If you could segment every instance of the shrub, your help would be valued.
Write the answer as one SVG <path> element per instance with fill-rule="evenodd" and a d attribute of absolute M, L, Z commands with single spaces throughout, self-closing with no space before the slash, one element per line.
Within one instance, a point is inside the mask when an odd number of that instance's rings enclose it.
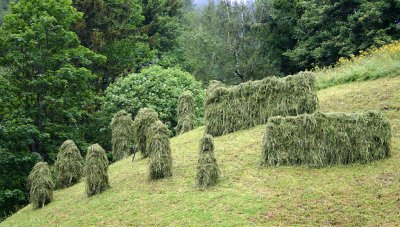
<path fill-rule="evenodd" d="M 195 104 L 193 96 L 191 92 L 190 91 L 186 91 L 179 97 L 178 104 L 178 123 L 176 129 L 176 134 L 179 135 L 192 130 L 194 128 L 195 114 Z"/>
<path fill-rule="evenodd" d="M 103 110 L 109 113 L 114 113 L 122 109 L 133 115 L 131 116 L 136 116 L 139 110 L 146 107 L 154 109 L 159 115 L 159 117 L 168 127 L 171 131 L 177 124 L 177 112 L 178 98 L 183 92 L 187 90 L 192 92 L 194 96 L 196 107 L 196 118 L 202 117 L 203 109 L 204 91 L 200 82 L 195 79 L 192 75 L 177 68 L 171 68 L 165 69 L 159 66 L 152 66 L 144 69 L 139 73 L 135 73 L 119 79 L 107 88 L 105 98 Z"/>
<path fill-rule="evenodd" d="M 218 182 L 220 173 L 214 153 L 214 147 L 213 136 L 206 134 L 200 141 L 199 152 L 199 156 L 197 168 L 197 187 L 204 188 L 216 185 Z"/>
<path fill-rule="evenodd" d="M 50 168 L 46 162 L 38 162 L 33 168 L 28 178 L 28 184 L 30 191 L 30 201 L 34 209 L 41 208 L 53 200 L 53 194 L 54 182 L 53 184 Z"/>
<path fill-rule="evenodd" d="M 124 158 L 129 154 L 132 147 L 133 133 L 133 122 L 130 114 L 128 114 L 125 110 L 121 110 L 115 114 L 110 126 L 112 130 L 112 152 L 114 161 L 120 160 Z"/>
<path fill-rule="evenodd" d="M 316 95 L 315 82 L 314 77 L 307 73 L 300 73 L 300 74 L 283 78 L 269 77 L 263 80 L 246 82 L 236 86 L 229 86 L 225 85 L 220 82 L 211 82 L 206 94 L 205 109 L 206 133 L 214 136 L 218 136 L 254 126 L 260 124 L 266 123 L 269 117 L 281 115 L 297 115 L 303 113 L 312 113 L 318 108 L 318 100 Z"/>
<path fill-rule="evenodd" d="M 305 114 L 294 117 L 274 117 L 269 119 L 263 139 L 261 165 L 306 165 L 315 167 L 319 167 L 343 164 L 360 163 L 366 163 L 390 156 L 391 127 L 388 120 L 379 112 L 369 111 L 370 112 L 349 114 L 339 113 L 325 113 Z"/>
<path fill-rule="evenodd" d="M 140 152 L 142 153 L 142 157 L 144 158 L 148 157 L 149 153 L 146 148 L 148 137 L 148 132 L 150 127 L 154 122 L 158 121 L 158 116 L 157 112 L 152 109 L 147 108 L 143 108 L 139 110 L 138 114 L 137 114 L 133 123 L 133 133 L 135 141 L 137 146 L 137 152 L 141 151 Z"/>
<path fill-rule="evenodd" d="M 149 135 L 147 143 L 147 149 L 149 153 L 150 157 L 150 164 L 149 169 L 151 179 L 159 179 L 173 176 L 172 175 L 172 161 L 170 144 L 169 135 L 169 131 L 167 127 L 160 121 L 156 121 L 156 122 L 152 124 L 149 131 Z"/>
<path fill-rule="evenodd" d="M 66 140 L 61 146 L 58 153 L 56 162 L 55 162 L 54 166 L 56 174 L 56 188 L 65 188 L 73 185 L 79 182 L 82 176 L 83 170 L 83 161 L 82 157 L 78 148 L 72 140 Z"/>
<path fill-rule="evenodd" d="M 102 192 L 106 190 L 110 187 L 109 185 L 108 172 L 108 160 L 105 152 L 103 148 L 98 144 L 94 144 L 89 147 L 87 152 L 86 159 L 85 167 L 84 172 L 85 170 L 86 184 L 86 192 L 89 197 Z"/>

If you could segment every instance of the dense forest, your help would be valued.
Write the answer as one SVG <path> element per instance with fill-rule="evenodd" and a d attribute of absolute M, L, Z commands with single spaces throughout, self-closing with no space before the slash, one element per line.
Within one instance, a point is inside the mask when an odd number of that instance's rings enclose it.
<path fill-rule="evenodd" d="M 1 0 L 0 12 L 0 215 L 5 216 L 27 203 L 26 179 L 34 164 L 43 160 L 53 165 L 60 145 L 66 140 L 72 139 L 83 152 L 90 144 L 98 143 L 107 150 L 111 161 L 111 137 L 110 124 L 113 114 L 123 109 L 135 116 L 141 107 L 150 107 L 156 109 L 162 121 L 174 132 L 177 124 L 177 105 L 179 94 L 188 89 L 194 94 L 196 106 L 196 124 L 202 124 L 204 89 L 210 80 L 220 80 L 230 85 L 271 76 L 283 76 L 333 65 L 341 58 L 349 58 L 369 48 L 382 46 L 400 38 L 400 2 L 396 0 L 352 0 L 348 1 L 312 0 L 258 0 L 248 3 L 229 1 L 209 1 L 205 7 L 198 7 L 188 0 L 20 0 L 16 3 L 6 0 Z"/>

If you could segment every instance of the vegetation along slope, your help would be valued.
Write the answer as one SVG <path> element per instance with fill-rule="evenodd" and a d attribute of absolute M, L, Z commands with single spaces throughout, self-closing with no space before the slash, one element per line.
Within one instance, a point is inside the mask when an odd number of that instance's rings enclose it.
<path fill-rule="evenodd" d="M 199 141 L 203 134 L 204 128 L 200 128 L 171 139 L 173 162 L 173 177 L 168 179 L 153 181 L 148 180 L 148 160 L 139 158 L 133 163 L 127 158 L 112 164 L 109 169 L 111 189 L 101 194 L 87 199 L 83 182 L 66 189 L 55 191 L 54 202 L 39 210 L 35 210 L 29 205 L 4 221 L 0 226 L 39 226 L 52 225 L 73 226 L 96 225 L 131 225 L 135 224 L 154 225 L 277 225 L 307 224 L 312 225 L 395 225 L 399 223 L 400 192 L 400 148 L 400 77 L 387 77 L 372 81 L 367 81 L 341 85 L 318 91 L 322 111 L 341 111 L 348 112 L 375 109 L 381 110 L 389 118 L 393 129 L 392 154 L 390 158 L 365 165 L 358 164 L 326 168 L 290 167 L 273 167 L 259 168 L 260 148 L 264 125 L 215 138 L 215 153 L 221 172 L 221 181 L 218 186 L 202 191 L 195 188 L 196 167 Z"/>

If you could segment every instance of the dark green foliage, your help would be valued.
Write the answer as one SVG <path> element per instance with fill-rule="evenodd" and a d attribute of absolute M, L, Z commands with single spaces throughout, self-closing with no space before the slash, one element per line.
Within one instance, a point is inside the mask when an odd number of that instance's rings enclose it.
<path fill-rule="evenodd" d="M 15 153 L 2 151 L 0 147 L 0 221 L 8 215 L 15 211 L 19 208 L 29 203 L 29 192 L 26 187 L 27 183 L 27 179 L 29 174 L 33 167 L 37 162 L 41 161 L 40 155 L 36 153 Z"/>
<path fill-rule="evenodd" d="M 115 114 L 110 126 L 112 130 L 112 151 L 114 162 L 122 159 L 129 155 L 133 140 L 133 122 L 130 114 L 128 114 L 125 110 L 121 110 Z"/>
<path fill-rule="evenodd" d="M 190 91 L 186 91 L 179 97 L 178 104 L 178 123 L 176 129 L 176 134 L 179 135 L 192 130 L 194 128 L 195 114 L 195 102 L 192 94 Z"/>
<path fill-rule="evenodd" d="M 137 147 L 137 152 L 141 152 L 142 153 L 142 157 L 145 158 L 149 156 L 149 152 L 146 147 L 149 137 L 149 131 L 152 124 L 158 121 L 158 116 L 157 112 L 152 109 L 148 108 L 143 108 L 139 110 L 138 114 L 137 114 L 133 123 L 133 133 L 134 137 Z"/>
<path fill-rule="evenodd" d="M 262 152 L 261 165 L 265 166 L 270 165 L 306 165 L 316 167 L 321 167 L 335 165 L 357 163 L 366 163 L 390 156 L 391 127 L 389 122 L 380 112 L 370 111 L 369 112 L 348 114 L 340 113 L 316 113 L 310 115 L 306 114 L 293 117 L 274 117 L 269 119 L 267 124 L 262 147 Z"/>
<path fill-rule="evenodd" d="M 208 187 L 216 185 L 219 181 L 220 171 L 218 167 L 217 162 L 214 155 L 214 144 L 212 135 L 207 134 L 200 140 L 199 151 L 199 156 L 197 168 L 197 187 L 202 188 L 202 189 Z"/>
<path fill-rule="evenodd" d="M 266 123 L 269 117 L 281 115 L 283 116 L 290 115 L 296 115 L 304 113 L 312 113 L 318 108 L 318 100 L 316 95 L 315 80 L 313 76 L 308 73 L 303 73 L 296 75 L 287 77 L 282 79 L 274 77 L 270 77 L 259 81 L 253 81 L 234 86 L 227 86 L 219 82 L 212 82 L 207 90 L 205 106 L 206 133 L 214 136 L 218 136 L 254 126 L 260 124 Z"/>
<path fill-rule="evenodd" d="M 63 188 L 69 187 L 79 182 L 82 176 L 83 172 L 83 159 L 78 148 L 72 140 L 66 140 L 61 146 L 58 153 L 56 161 L 54 165 L 56 176 L 56 188 L 60 189 Z"/>
<path fill-rule="evenodd" d="M 110 187 L 109 183 L 108 172 L 108 167 L 109 163 L 105 152 L 103 148 L 97 144 L 89 146 L 86 157 L 86 161 L 84 169 L 84 173 L 86 178 L 86 192 L 89 198 L 94 195 L 98 194 L 106 190 Z"/>
<path fill-rule="evenodd" d="M 170 143 L 169 136 L 169 131 L 167 127 L 160 121 L 155 121 L 151 126 L 148 133 L 147 147 L 147 151 L 150 157 L 149 162 L 150 163 L 149 167 L 150 179 L 159 179 L 173 176 L 172 175 L 172 160 Z"/>
<path fill-rule="evenodd" d="M 30 192 L 30 201 L 34 209 L 41 208 L 53 200 L 53 192 L 54 184 L 52 180 L 51 170 L 46 162 L 38 162 L 33 168 L 28 178 L 28 185 Z"/>

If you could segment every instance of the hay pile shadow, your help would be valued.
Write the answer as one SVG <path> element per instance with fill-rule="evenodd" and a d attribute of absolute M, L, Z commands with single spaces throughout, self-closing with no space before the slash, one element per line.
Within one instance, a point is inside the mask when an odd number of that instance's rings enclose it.
<path fill-rule="evenodd" d="M 207 187 L 213 186 L 217 184 L 219 180 L 220 173 L 214 153 L 214 146 L 213 137 L 207 134 L 200 140 L 199 151 L 199 156 L 197 168 L 197 184 L 196 184 L 198 188 L 203 189 Z"/>
<path fill-rule="evenodd" d="M 263 139 L 261 165 L 265 166 L 270 165 L 306 165 L 316 167 L 355 163 L 366 163 L 390 156 L 391 127 L 389 122 L 380 112 L 370 111 L 369 112 L 348 114 L 342 113 L 325 113 L 305 114 L 294 117 L 274 117 L 269 119 Z"/>
<path fill-rule="evenodd" d="M 84 171 L 86 179 L 86 192 L 89 197 L 102 192 L 106 190 L 110 187 L 109 183 L 108 172 L 108 167 L 109 163 L 105 152 L 103 148 L 97 144 L 89 146 L 86 157 L 86 161 Z"/>
<path fill-rule="evenodd" d="M 49 166 L 46 162 L 38 162 L 33 168 L 28 177 L 28 184 L 30 196 L 30 202 L 34 209 L 41 208 L 53 200 L 53 194 L 54 184 L 52 180 L 51 172 Z"/>
<path fill-rule="evenodd" d="M 133 137 L 133 121 L 130 114 L 125 111 L 126 110 L 121 110 L 115 114 L 113 119 L 110 125 L 112 132 L 112 148 L 113 160 L 116 161 L 120 160 L 128 156 L 132 147 Z"/>
<path fill-rule="evenodd" d="M 261 124 L 266 123 L 269 117 L 276 116 L 286 116 L 291 115 L 295 116 L 304 113 L 313 113 L 318 107 L 318 102 L 315 85 L 315 79 L 310 73 L 301 73 L 296 75 L 283 78 L 269 77 L 262 80 L 246 82 L 236 86 L 228 86 L 216 81 L 212 81 L 206 93 L 205 108 L 206 133 L 215 136 L 222 135 Z"/>
<path fill-rule="evenodd" d="M 179 97 L 178 104 L 178 123 L 176 129 L 177 136 L 178 135 L 180 135 L 186 132 L 190 131 L 194 128 L 195 114 L 195 102 L 192 94 L 190 91 L 186 91 Z"/>
<path fill-rule="evenodd" d="M 158 121 L 158 115 L 156 111 L 152 109 L 148 108 L 141 108 L 135 118 L 133 124 L 133 133 L 136 145 L 136 152 L 140 152 L 142 153 L 142 157 L 145 158 L 149 156 L 149 152 L 146 150 L 148 134 L 148 131 L 150 127 L 154 122 Z"/>
<path fill-rule="evenodd" d="M 149 162 L 150 162 L 149 168 L 150 178 L 153 179 L 159 179 L 173 176 L 172 175 L 172 160 L 170 143 L 169 136 L 170 133 L 167 127 L 160 121 L 156 121 L 156 122 L 152 124 L 148 133 L 147 150 L 150 156 Z"/>
<path fill-rule="evenodd" d="M 57 159 L 54 166 L 56 175 L 56 188 L 60 189 L 64 188 L 69 187 L 79 182 L 82 176 L 83 172 L 83 159 L 78 148 L 72 140 L 66 140 L 61 146 L 57 155 Z"/>

